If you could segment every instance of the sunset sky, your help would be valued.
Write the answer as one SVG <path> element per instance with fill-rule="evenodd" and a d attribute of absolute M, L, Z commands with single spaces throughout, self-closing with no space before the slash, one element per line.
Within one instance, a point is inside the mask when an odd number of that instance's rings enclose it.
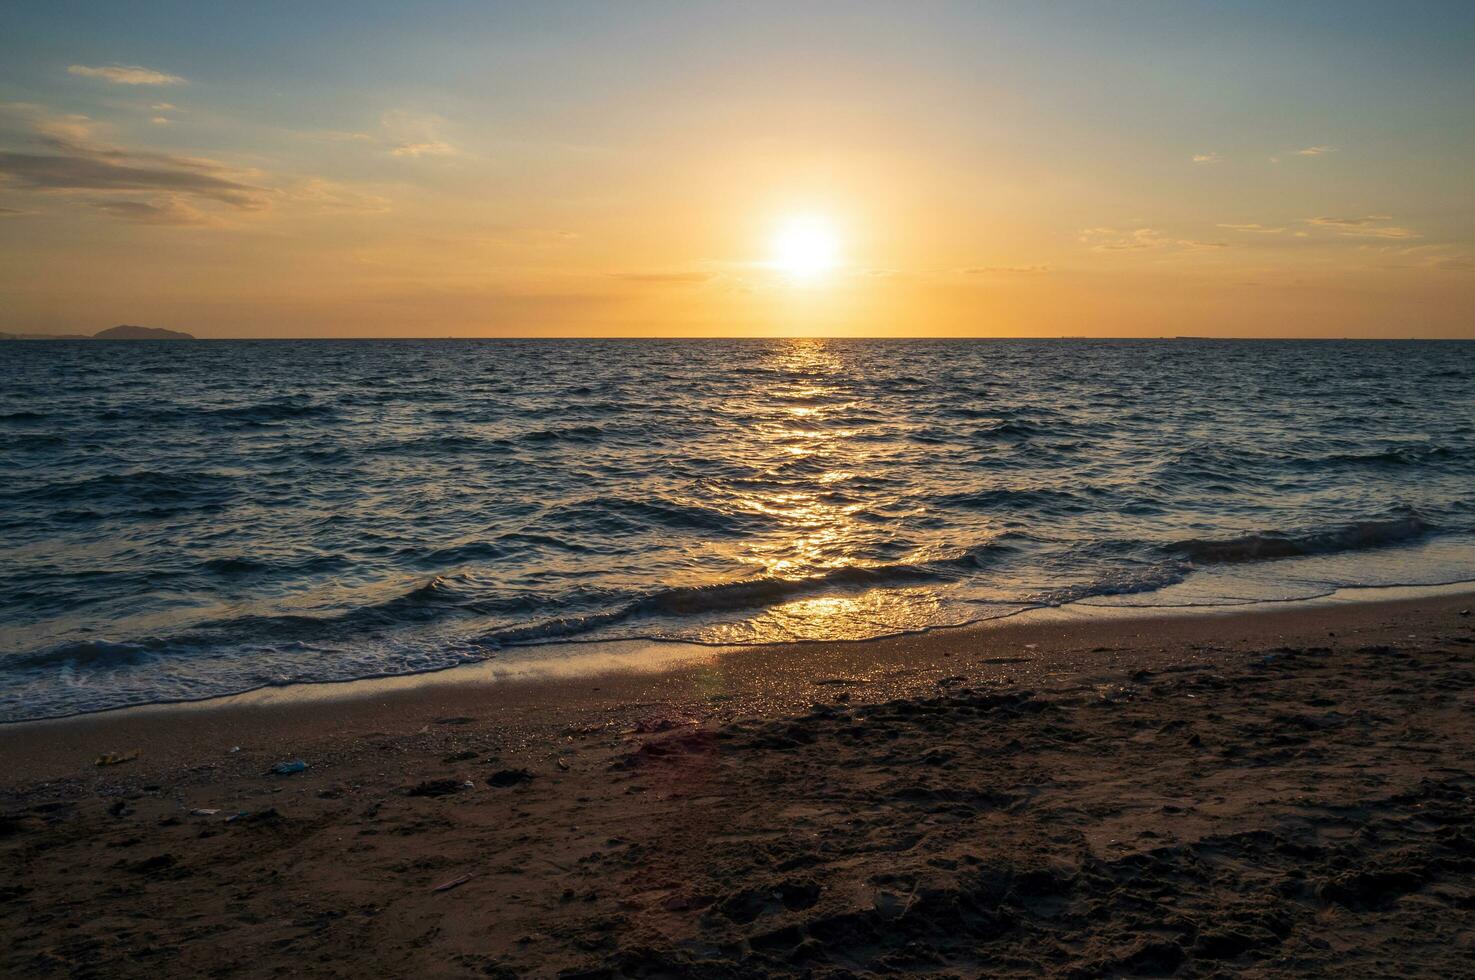
<path fill-rule="evenodd" d="M 1475 3 L 1252 2 L 908 3 L 93 3 L 0 5 L 0 331 L 90 332 L 122 322 L 186 330 L 203 337 L 355 336 L 738 335 L 1475 336 Z"/>

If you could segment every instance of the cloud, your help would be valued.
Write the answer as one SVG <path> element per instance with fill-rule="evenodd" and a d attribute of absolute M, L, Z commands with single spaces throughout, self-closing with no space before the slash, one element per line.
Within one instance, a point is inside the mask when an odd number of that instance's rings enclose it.
<path fill-rule="evenodd" d="M 166 126 L 171 124 L 172 121 L 166 117 L 160 116 L 151 117 L 151 122 L 156 125 Z"/>
<path fill-rule="evenodd" d="M 1082 230 L 1078 240 L 1097 251 L 1135 250 L 1157 248 L 1169 244 L 1159 231 L 1149 228 L 1140 228 L 1127 232 L 1108 227 L 1099 227 Z"/>
<path fill-rule="evenodd" d="M 431 114 L 419 114 L 404 110 L 393 110 L 380 117 L 384 137 L 380 141 L 393 156 L 415 158 L 426 156 L 443 156 L 455 154 L 458 150 L 440 136 L 440 131 L 445 122 L 444 118 Z"/>
<path fill-rule="evenodd" d="M 1047 274 L 1051 272 L 1051 266 L 1042 264 L 1040 265 L 989 266 L 972 267 L 963 269 L 963 273 L 969 275 L 1036 275 Z"/>
<path fill-rule="evenodd" d="M 431 141 L 398 144 L 390 150 L 391 155 L 402 157 L 412 157 L 446 155 L 455 154 L 455 149 L 449 144 L 439 140 Z"/>
<path fill-rule="evenodd" d="M 1279 234 L 1285 231 L 1285 227 L 1271 227 L 1256 223 L 1235 224 L 1221 223 L 1216 226 L 1218 227 L 1245 233 L 1268 234 Z"/>
<path fill-rule="evenodd" d="M 1208 152 L 1210 153 L 1198 154 L 1193 155 L 1191 159 L 1196 164 L 1212 164 L 1221 162 L 1222 158 L 1216 152 Z"/>
<path fill-rule="evenodd" d="M 305 137 L 329 142 L 362 143 L 395 157 L 410 158 L 457 155 L 460 151 L 440 134 L 447 121 L 438 115 L 416 113 L 406 110 L 392 110 L 382 115 L 378 133 L 347 130 L 317 130 L 302 132 Z"/>
<path fill-rule="evenodd" d="M 1423 237 L 1411 229 L 1384 224 L 1393 219 L 1389 215 L 1368 215 L 1359 217 L 1330 217 L 1322 216 L 1305 219 L 1305 223 L 1322 228 L 1331 229 L 1344 236 L 1353 237 L 1391 239 L 1413 239 Z"/>
<path fill-rule="evenodd" d="M 153 103 L 149 108 L 151 111 L 160 112 L 183 111 L 176 105 L 166 102 Z"/>
<path fill-rule="evenodd" d="M 31 213 L 25 210 L 7 207 L 0 207 L 0 217 L 21 215 Z"/>
<path fill-rule="evenodd" d="M 1337 152 L 1338 148 L 1334 146 L 1322 145 L 1317 146 L 1312 146 L 1294 151 L 1296 155 L 1311 157 L 1319 156 Z"/>
<path fill-rule="evenodd" d="M 49 145 L 61 145 L 84 144 L 93 141 L 98 124 L 88 116 L 80 114 L 56 114 L 37 104 L 14 102 L 0 104 L 0 137 L 38 137 Z"/>
<path fill-rule="evenodd" d="M 92 205 L 113 216 L 181 216 L 180 204 L 206 202 L 240 211 L 257 211 L 269 208 L 274 192 L 248 181 L 251 176 L 209 159 L 121 148 L 102 142 L 96 137 L 97 124 L 87 117 L 75 115 L 58 116 L 30 103 L 0 104 L 0 135 L 15 121 L 28 131 L 31 146 L 21 149 L 0 149 L 0 185 L 35 191 L 63 193 L 96 192 L 131 195 L 125 198 L 110 197 Z M 118 202 L 136 200 L 133 195 L 152 195 L 142 208 L 117 207 Z"/>
<path fill-rule="evenodd" d="M 1229 242 L 1182 239 L 1174 239 L 1155 229 L 1144 227 L 1128 230 L 1119 230 L 1107 227 L 1084 229 L 1080 234 L 1078 240 L 1095 251 L 1125 251 L 1163 249 L 1194 251 L 1229 247 Z"/>
<path fill-rule="evenodd" d="M 309 138 L 324 140 L 332 142 L 362 142 L 373 143 L 378 141 L 372 135 L 360 132 L 339 130 L 317 130 L 313 131 L 307 131 L 301 134 Z"/>
<path fill-rule="evenodd" d="M 103 80 L 113 84 L 158 86 L 181 84 L 187 81 L 182 77 L 139 66 L 131 66 L 115 65 L 94 67 L 79 65 L 72 65 L 67 69 L 70 74 Z"/>
<path fill-rule="evenodd" d="M 180 195 L 168 194 L 145 200 L 122 198 L 85 200 L 87 205 L 109 216 L 138 223 L 157 225 L 191 225 L 195 226 L 217 224 L 218 220 L 187 203 Z"/>
<path fill-rule="evenodd" d="M 609 274 L 614 278 L 630 282 L 655 285 L 682 285 L 706 282 L 713 278 L 710 274 L 698 272 L 623 272 Z"/>
<path fill-rule="evenodd" d="M 118 150 L 104 154 L 83 153 L 43 154 L 0 151 L 0 177 L 22 188 L 61 191 L 171 191 L 209 200 L 242 210 L 259 210 L 268 206 L 266 189 L 244 183 L 225 175 L 228 171 L 217 165 L 191 159 L 161 154 L 136 154 Z"/>
<path fill-rule="evenodd" d="M 298 183 L 291 191 L 291 198 L 295 201 L 308 205 L 322 212 L 381 213 L 390 211 L 391 202 L 384 197 L 355 190 L 339 183 L 320 178 L 309 178 Z"/>

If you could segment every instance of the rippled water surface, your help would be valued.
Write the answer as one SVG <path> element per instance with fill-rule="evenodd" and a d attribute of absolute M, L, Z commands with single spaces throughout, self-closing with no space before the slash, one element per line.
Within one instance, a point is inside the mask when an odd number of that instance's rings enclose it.
<path fill-rule="evenodd" d="M 782 341 L 38 342 L 0 343 L 0 720 L 235 692 L 268 684 L 413 672 L 479 659 L 541 656 L 548 643 L 639 637 L 722 643 L 866 637 L 1004 615 L 1042 603 L 1218 604 L 1320 595 L 1338 586 L 1475 580 L 1475 345 L 1452 343 Z"/>

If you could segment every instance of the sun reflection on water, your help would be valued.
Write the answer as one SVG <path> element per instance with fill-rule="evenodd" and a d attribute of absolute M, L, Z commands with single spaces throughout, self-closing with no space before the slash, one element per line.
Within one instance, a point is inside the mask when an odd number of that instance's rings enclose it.
<path fill-rule="evenodd" d="M 778 604 L 742 623 L 710 626 L 703 637 L 714 642 L 850 638 L 915 628 L 936 621 L 939 597 L 922 583 L 909 588 L 877 588 L 835 574 L 847 569 L 864 569 L 876 563 L 859 557 L 886 554 L 891 534 L 885 521 L 865 513 L 873 498 L 853 488 L 878 476 L 876 453 L 885 445 L 885 417 L 859 390 L 843 357 L 825 340 L 806 338 L 775 345 L 766 367 L 773 382 L 752 387 L 751 397 L 729 407 L 734 420 L 743 424 L 751 455 L 744 461 L 752 475 L 722 503 L 726 508 L 779 520 L 783 533 L 755 536 L 723 546 L 718 554 L 745 571 L 739 579 L 813 580 L 816 593 Z M 923 556 L 904 553 L 887 556 L 900 561 Z"/>

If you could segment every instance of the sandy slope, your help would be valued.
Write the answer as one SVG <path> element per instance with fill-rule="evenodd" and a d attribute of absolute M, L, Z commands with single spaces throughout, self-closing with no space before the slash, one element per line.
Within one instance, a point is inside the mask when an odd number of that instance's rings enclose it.
<path fill-rule="evenodd" d="M 1475 941 L 1475 623 L 1458 597 L 1185 620 L 1029 624 L 871 645 L 764 649 L 659 674 L 520 688 L 451 687 L 336 703 L 123 715 L 9 729 L 0 737 L 9 773 L 0 822 L 0 972 L 14 976 L 270 975 L 593 976 L 1109 975 L 1468 976 Z M 279 778 L 263 771 L 288 753 L 311 760 L 308 772 Z M 138 747 L 139 760 L 93 768 L 95 751 Z"/>

